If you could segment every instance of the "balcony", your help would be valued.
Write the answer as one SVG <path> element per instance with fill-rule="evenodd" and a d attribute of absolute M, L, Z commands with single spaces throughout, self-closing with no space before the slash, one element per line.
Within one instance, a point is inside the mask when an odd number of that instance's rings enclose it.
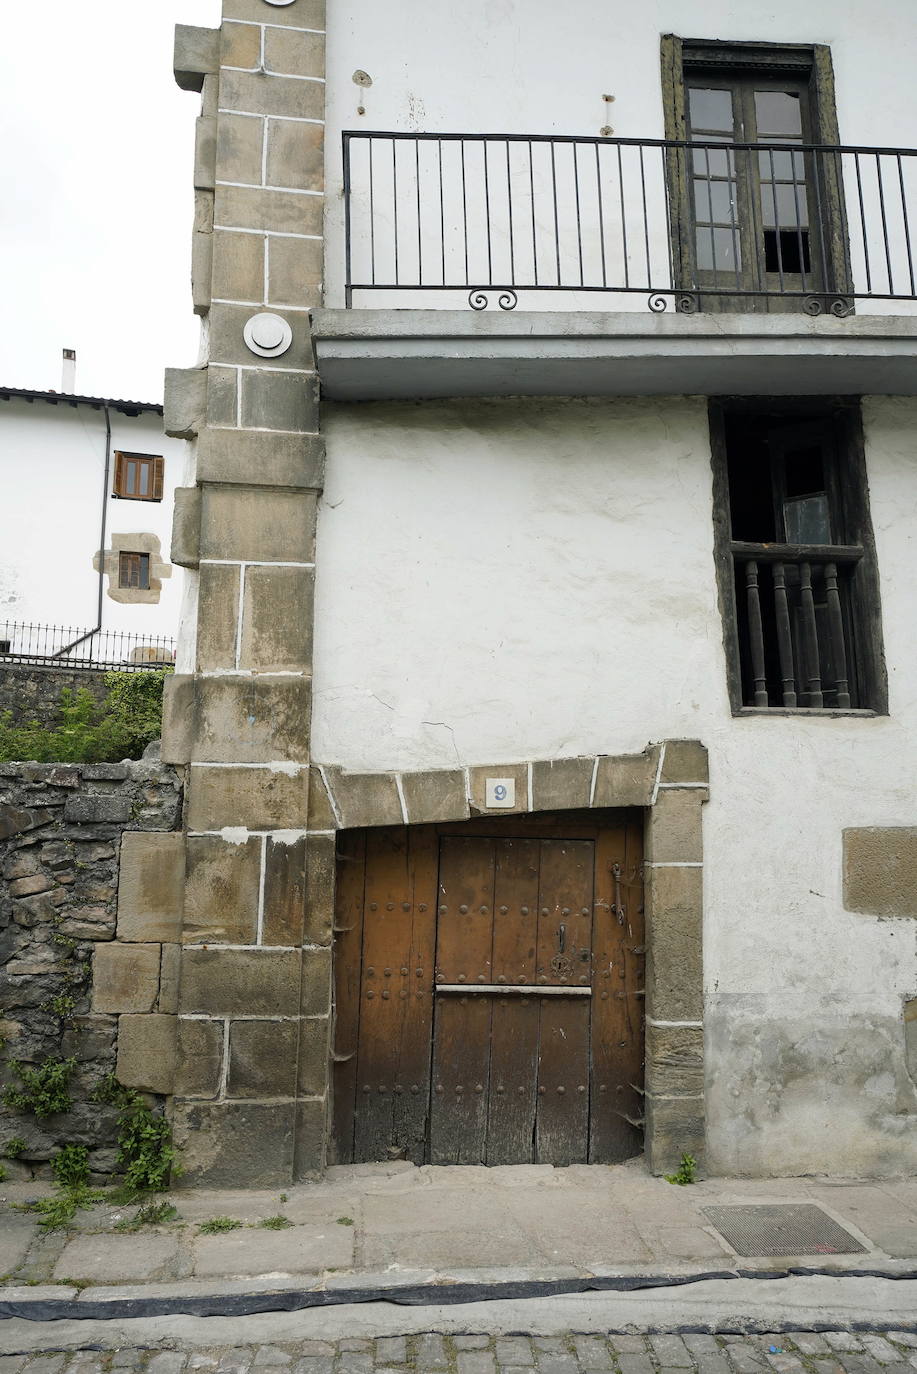
<path fill-rule="evenodd" d="M 771 144 L 533 136 L 344 132 L 344 311 L 316 311 L 314 334 L 325 394 L 341 397 L 526 394 L 778 393 L 914 393 L 917 350 L 917 240 L 917 150 L 813 145 L 788 140 Z"/>

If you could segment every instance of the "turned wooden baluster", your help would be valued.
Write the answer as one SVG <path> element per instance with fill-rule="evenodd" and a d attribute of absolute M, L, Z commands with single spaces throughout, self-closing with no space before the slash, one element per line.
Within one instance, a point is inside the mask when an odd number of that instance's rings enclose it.
<path fill-rule="evenodd" d="M 808 696 L 808 707 L 820 709 L 823 705 L 823 697 L 820 671 L 816 621 L 811 574 L 811 565 L 807 562 L 802 562 L 800 570 L 803 635 L 807 668 L 806 676 Z"/>
<path fill-rule="evenodd" d="M 746 564 L 746 586 L 750 644 L 754 684 L 754 706 L 768 706 L 768 697 L 765 672 L 764 643 L 758 583 L 758 566 L 756 561 L 752 560 Z"/>
<path fill-rule="evenodd" d="M 796 707 L 797 699 L 793 651 L 784 564 L 778 561 L 773 566 L 775 609 L 784 707 Z"/>
<path fill-rule="evenodd" d="M 837 670 L 837 707 L 849 708 L 851 704 L 849 689 L 842 614 L 838 585 L 836 563 L 827 563 L 825 569 L 826 595 L 832 650 Z"/>

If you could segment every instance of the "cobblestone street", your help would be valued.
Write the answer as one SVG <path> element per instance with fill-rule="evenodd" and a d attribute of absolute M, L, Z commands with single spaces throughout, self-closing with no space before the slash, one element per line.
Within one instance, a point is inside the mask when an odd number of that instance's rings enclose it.
<path fill-rule="evenodd" d="M 67 1354 L 51 1351 L 29 1356 L 0 1357 L 0 1374 L 134 1374 L 245 1374 L 283 1370 L 293 1374 L 457 1374 L 661 1374 L 791 1374 L 795 1371 L 823 1374 L 911 1374 L 917 1366 L 917 1334 L 893 1329 L 882 1334 L 841 1332 L 746 1335 L 568 1335 L 549 1337 L 427 1334 L 329 1342 L 312 1340 L 254 1347 L 215 1348 L 188 1353 L 129 1347 L 112 1353 L 85 1350 Z"/>

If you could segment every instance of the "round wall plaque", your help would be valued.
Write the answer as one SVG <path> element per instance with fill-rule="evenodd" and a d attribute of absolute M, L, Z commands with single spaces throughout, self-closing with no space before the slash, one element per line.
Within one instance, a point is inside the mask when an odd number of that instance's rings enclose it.
<path fill-rule="evenodd" d="M 292 329 L 284 318 L 272 312 L 264 312 L 251 317 L 244 326 L 243 335 L 247 347 L 257 355 L 265 357 L 277 357 L 286 352 L 292 343 Z"/>

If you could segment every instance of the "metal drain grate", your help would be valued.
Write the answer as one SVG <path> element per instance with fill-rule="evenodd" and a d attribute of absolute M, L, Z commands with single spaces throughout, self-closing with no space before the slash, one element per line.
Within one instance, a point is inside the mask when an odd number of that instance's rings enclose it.
<path fill-rule="evenodd" d="M 705 1214 L 731 1247 L 740 1255 L 747 1257 L 850 1254 L 865 1253 L 865 1248 L 817 1206 L 808 1204 L 778 1204 L 712 1207 L 703 1209 Z"/>

